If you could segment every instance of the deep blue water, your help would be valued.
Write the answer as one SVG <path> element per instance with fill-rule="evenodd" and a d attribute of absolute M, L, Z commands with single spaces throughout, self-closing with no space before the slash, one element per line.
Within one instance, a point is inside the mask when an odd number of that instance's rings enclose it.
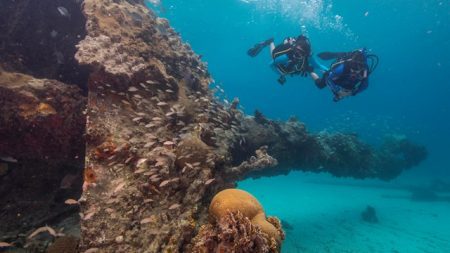
<path fill-rule="evenodd" d="M 305 122 L 310 131 L 354 132 L 369 143 L 378 144 L 386 134 L 400 134 L 426 146 L 429 152 L 428 158 L 421 165 L 406 172 L 393 182 L 403 184 L 425 184 L 436 177 L 450 182 L 450 0 L 363 0 L 175 0 L 162 0 L 162 6 L 156 8 L 159 15 L 168 18 L 171 24 L 204 60 L 217 84 L 224 88 L 228 98 L 239 97 L 245 112 L 252 114 L 256 108 L 271 118 L 284 120 L 294 115 Z M 367 185 L 381 183 L 373 180 L 355 181 L 334 179 L 327 175 L 292 173 L 288 176 L 244 181 L 238 186 L 256 195 L 268 213 L 288 220 L 296 229 L 289 232 L 282 252 L 450 252 L 450 221 L 450 204 L 416 204 L 406 200 L 386 199 L 384 195 L 406 194 L 402 192 L 386 192 L 382 189 L 372 189 Z M 310 78 L 292 77 L 283 87 L 276 82 L 278 77 L 269 67 L 270 57 L 267 49 L 255 58 L 248 57 L 245 51 L 256 43 L 271 37 L 280 43 L 286 36 L 295 36 L 305 32 L 311 40 L 314 54 L 324 51 L 350 51 L 356 48 L 366 47 L 379 57 L 380 63 L 370 78 L 369 88 L 362 94 L 334 103 L 329 89 L 318 90 Z M 355 219 L 366 204 L 375 205 L 379 211 L 382 226 L 366 226 Z M 338 187 L 349 183 L 361 185 L 365 188 Z M 320 185 L 315 182 L 328 182 Z"/>
<path fill-rule="evenodd" d="M 171 24 L 207 63 L 216 82 L 221 84 L 229 98 L 238 97 L 248 114 L 258 109 L 271 118 L 282 119 L 295 115 L 305 122 L 311 131 L 327 130 L 356 132 L 369 142 L 376 143 L 386 134 L 403 134 L 413 140 L 426 145 L 429 151 L 429 159 L 414 171 L 431 177 L 446 176 L 450 179 L 450 101 L 450 83 L 449 79 L 450 57 L 450 0 L 417 1 L 401 0 L 397 1 L 379 0 L 354 1 L 338 0 L 215 0 L 163 0 L 160 15 L 168 18 Z M 276 82 L 277 76 L 268 66 L 270 59 L 267 49 L 256 58 L 246 56 L 247 49 L 257 42 L 273 37 L 280 43 L 286 36 L 295 36 L 302 32 L 307 34 L 311 40 L 314 53 L 325 51 L 347 51 L 365 46 L 380 57 L 380 64 L 371 77 L 369 89 L 357 96 L 335 103 L 329 90 L 317 90 L 310 78 L 292 77 L 283 87 Z"/>

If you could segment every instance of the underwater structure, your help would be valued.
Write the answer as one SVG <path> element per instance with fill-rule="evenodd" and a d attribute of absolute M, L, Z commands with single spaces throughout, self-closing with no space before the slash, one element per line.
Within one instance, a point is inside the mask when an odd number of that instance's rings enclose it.
<path fill-rule="evenodd" d="M 260 111 L 250 117 L 238 109 L 238 98 L 229 104 L 218 101 L 209 87 L 211 80 L 206 66 L 170 26 L 167 20 L 158 17 L 148 9 L 141 0 L 27 1 L 4 0 L 0 5 L 0 151 L 2 168 L 0 172 L 1 223 L 0 240 L 16 247 L 26 247 L 37 252 L 50 252 L 49 241 L 56 245 L 71 245 L 68 252 L 199 252 L 198 241 L 209 232 L 199 228 L 208 223 L 210 201 L 221 190 L 234 187 L 236 182 L 246 178 L 285 174 L 292 170 L 326 172 L 342 177 L 393 179 L 403 171 L 417 165 L 426 158 L 426 148 L 403 137 L 389 137 L 381 147 L 370 146 L 351 134 L 337 133 L 309 133 L 303 123 L 294 118 L 284 122 L 267 119 Z M 254 239 L 263 232 L 239 212 L 226 215 L 219 221 L 249 228 Z M 220 233 L 221 229 L 210 225 L 211 233 Z M 34 233 L 38 227 L 44 228 L 37 232 L 50 235 L 40 237 Z"/>

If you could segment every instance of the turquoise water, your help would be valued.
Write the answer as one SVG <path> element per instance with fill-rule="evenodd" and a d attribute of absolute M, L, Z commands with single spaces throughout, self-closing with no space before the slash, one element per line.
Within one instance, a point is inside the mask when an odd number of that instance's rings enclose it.
<path fill-rule="evenodd" d="M 249 191 L 260 199 L 269 214 L 286 219 L 295 228 L 289 232 L 282 252 L 450 252 L 450 203 L 426 203 L 382 197 L 384 195 L 403 195 L 408 193 L 393 186 L 426 184 L 433 179 L 438 178 L 450 181 L 450 82 L 448 78 L 450 65 L 450 1 L 369 0 L 363 1 L 323 0 L 162 0 L 162 6 L 156 7 L 159 14 L 168 18 L 171 24 L 206 62 L 213 77 L 225 90 L 229 98 L 238 97 L 249 115 L 257 108 L 270 118 L 285 119 L 294 114 L 304 121 L 311 131 L 340 131 L 357 133 L 367 142 L 376 144 L 387 134 L 403 134 L 412 140 L 425 145 L 429 152 L 428 160 L 389 184 L 375 181 L 356 181 L 332 178 L 327 175 L 314 175 L 294 172 L 287 176 L 243 181 L 238 186 Z M 283 87 L 276 82 L 277 76 L 268 66 L 270 59 L 267 49 L 255 58 L 247 57 L 246 50 L 254 44 L 273 36 L 278 43 L 288 36 L 295 36 L 301 33 L 308 34 L 315 54 L 324 51 L 347 51 L 365 46 L 380 57 L 380 64 L 371 77 L 368 89 L 357 96 L 335 103 L 329 90 L 317 90 L 310 78 L 292 77 Z M 368 204 L 375 205 L 381 216 L 379 226 L 360 223 L 359 213 Z"/>

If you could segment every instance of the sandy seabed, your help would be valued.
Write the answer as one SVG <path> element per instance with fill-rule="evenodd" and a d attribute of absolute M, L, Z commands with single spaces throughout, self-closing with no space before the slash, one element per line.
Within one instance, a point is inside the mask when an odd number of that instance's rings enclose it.
<path fill-rule="evenodd" d="M 282 248 L 282 253 L 320 253 L 324 252 L 339 253 L 428 253 L 450 253 L 450 202 L 415 202 L 408 199 L 409 193 L 402 189 L 395 189 L 392 185 L 370 180 L 365 181 L 344 179 L 335 179 L 326 174 L 316 175 L 295 172 L 289 175 L 240 182 L 239 187 L 248 191 L 255 195 L 263 205 L 268 215 L 274 215 L 289 223 L 294 228 L 286 230 L 287 236 Z M 379 224 L 370 224 L 361 220 L 361 213 L 368 204 L 376 208 Z"/>

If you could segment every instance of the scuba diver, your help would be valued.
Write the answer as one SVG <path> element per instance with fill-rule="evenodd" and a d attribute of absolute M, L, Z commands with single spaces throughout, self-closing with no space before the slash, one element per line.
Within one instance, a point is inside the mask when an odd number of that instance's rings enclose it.
<path fill-rule="evenodd" d="M 312 67 L 310 67 L 308 61 L 311 54 L 311 46 L 309 40 L 306 36 L 301 35 L 296 38 L 290 37 L 286 38 L 281 44 L 275 46 L 273 37 L 255 45 L 247 52 L 249 56 L 254 57 L 258 55 L 265 47 L 270 45 L 270 53 L 273 60 L 271 63 L 271 68 L 280 75 L 278 81 L 282 86 L 286 81 L 286 75 L 300 75 L 306 78 L 308 72 L 312 71 Z"/>
<path fill-rule="evenodd" d="M 355 95 L 365 90 L 368 86 L 368 77 L 375 69 L 378 63 L 378 56 L 371 54 L 367 54 L 367 50 L 364 48 L 349 52 L 325 52 L 318 54 L 318 57 L 323 60 L 335 60 L 335 61 L 328 70 L 314 61 L 312 61 L 313 65 L 317 66 L 324 71 L 324 73 L 321 79 L 315 72 L 311 71 L 310 74 L 315 83 L 318 88 L 323 89 L 326 85 L 330 88 L 334 95 L 333 100 L 336 102 L 346 97 Z"/>

